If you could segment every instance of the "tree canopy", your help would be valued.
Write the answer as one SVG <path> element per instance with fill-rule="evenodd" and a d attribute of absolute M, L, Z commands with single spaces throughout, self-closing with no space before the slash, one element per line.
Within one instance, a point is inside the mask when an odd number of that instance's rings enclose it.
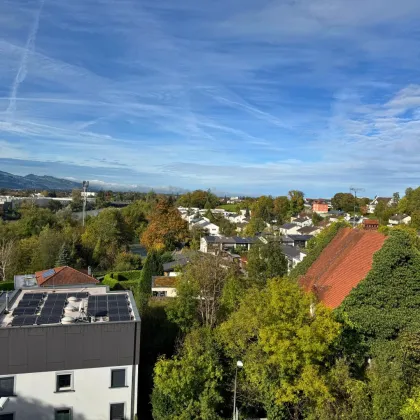
<path fill-rule="evenodd" d="M 189 208 L 190 207 L 194 207 L 202 209 L 207 208 L 205 209 L 210 209 L 214 208 L 218 205 L 220 201 L 217 196 L 213 194 L 210 190 L 206 191 L 202 190 L 194 190 L 196 191 L 186 193 L 182 195 L 178 198 L 177 205 Z"/>

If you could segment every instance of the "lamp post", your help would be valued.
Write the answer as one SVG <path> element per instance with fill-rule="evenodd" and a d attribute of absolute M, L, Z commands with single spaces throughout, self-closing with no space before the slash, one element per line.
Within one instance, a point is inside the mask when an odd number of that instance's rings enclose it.
<path fill-rule="evenodd" d="M 238 368 L 242 368 L 243 366 L 243 362 L 239 360 L 238 360 L 236 364 L 235 375 L 234 390 L 234 394 L 233 413 L 233 420 L 238 420 L 238 417 L 236 411 L 236 403 L 237 385 L 237 378 Z"/>

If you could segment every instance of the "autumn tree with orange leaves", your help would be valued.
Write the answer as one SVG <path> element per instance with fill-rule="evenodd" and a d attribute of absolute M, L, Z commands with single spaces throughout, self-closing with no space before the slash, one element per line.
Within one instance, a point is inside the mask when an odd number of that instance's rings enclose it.
<path fill-rule="evenodd" d="M 180 214 L 170 201 L 163 199 L 157 203 L 155 208 L 150 214 L 148 226 L 141 236 L 140 241 L 148 250 L 157 250 L 157 251 L 174 249 L 177 243 L 185 241 L 188 236 L 188 225 L 186 221 L 181 218 Z"/>

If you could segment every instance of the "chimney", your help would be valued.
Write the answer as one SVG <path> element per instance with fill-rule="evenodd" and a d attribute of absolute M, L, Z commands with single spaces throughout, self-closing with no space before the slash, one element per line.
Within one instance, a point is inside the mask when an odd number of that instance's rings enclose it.
<path fill-rule="evenodd" d="M 92 276 L 92 270 L 91 266 L 88 266 L 88 275 L 91 276 Z"/>

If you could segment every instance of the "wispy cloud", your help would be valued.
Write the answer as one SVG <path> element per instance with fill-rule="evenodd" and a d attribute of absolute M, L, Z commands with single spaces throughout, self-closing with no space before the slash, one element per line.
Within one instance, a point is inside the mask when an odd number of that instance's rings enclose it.
<path fill-rule="evenodd" d="M 0 157 L 23 158 L 38 163 L 32 169 L 38 173 L 72 176 L 70 168 L 76 167 L 81 176 L 106 182 L 194 187 L 217 187 L 226 191 L 282 193 L 290 187 L 299 188 L 310 194 L 329 194 L 355 183 L 363 185 L 368 193 L 402 191 L 407 185 L 419 182 L 418 158 L 419 151 L 420 87 L 417 22 L 420 17 L 420 4 L 415 0 L 382 0 L 300 0 L 293 2 L 275 1 L 194 1 L 76 0 L 64 2 L 5 0 L 0 7 Z M 30 169 L 11 160 L 6 167 L 13 172 Z"/>

